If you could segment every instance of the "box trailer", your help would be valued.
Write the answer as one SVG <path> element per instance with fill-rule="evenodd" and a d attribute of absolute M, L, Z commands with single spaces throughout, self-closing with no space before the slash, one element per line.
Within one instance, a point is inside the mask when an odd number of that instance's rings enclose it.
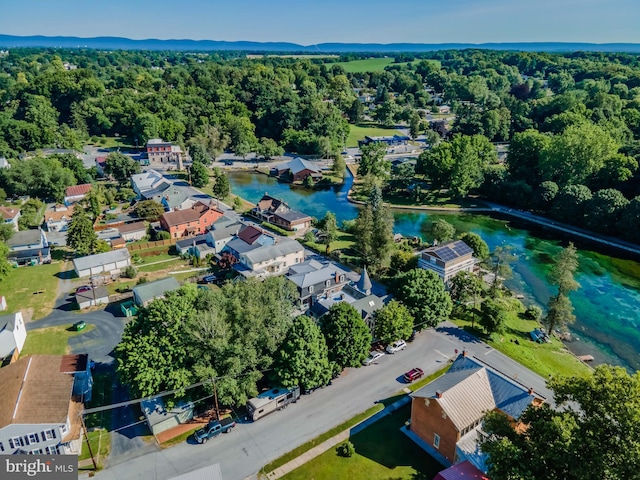
<path fill-rule="evenodd" d="M 281 410 L 291 403 L 295 403 L 300 397 L 300 387 L 294 387 L 289 389 L 283 388 L 274 388 L 260 394 L 256 397 L 249 400 L 246 406 L 249 419 L 254 421 L 264 416 L 277 410 Z"/>

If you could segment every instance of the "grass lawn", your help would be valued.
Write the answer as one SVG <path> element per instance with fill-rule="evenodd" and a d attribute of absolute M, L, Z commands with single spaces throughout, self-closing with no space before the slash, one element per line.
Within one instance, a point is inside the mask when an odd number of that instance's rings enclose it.
<path fill-rule="evenodd" d="M 41 319 L 50 313 L 54 306 L 57 294 L 58 279 L 55 275 L 60 272 L 65 263 L 55 262 L 51 264 L 16 268 L 11 269 L 6 277 L 0 281 L 0 290 L 7 299 L 7 313 L 33 311 L 32 319 Z"/>
<path fill-rule="evenodd" d="M 29 331 L 21 355 L 22 356 L 33 354 L 63 355 L 68 353 L 68 339 L 74 336 L 81 335 L 95 328 L 95 325 L 88 324 L 82 331 L 70 331 L 72 324 L 38 329 Z"/>
<path fill-rule="evenodd" d="M 410 405 L 406 405 L 392 414 L 385 417 L 350 438 L 355 447 L 356 453 L 350 458 L 344 458 L 337 455 L 335 449 L 330 450 L 283 477 L 287 480 L 330 480 L 347 478 L 351 480 L 388 479 L 429 479 L 434 477 L 443 467 L 428 455 L 400 431 L 406 421 L 410 416 Z"/>
<path fill-rule="evenodd" d="M 95 143 L 88 143 L 88 145 L 93 145 L 102 148 L 111 148 L 124 147 L 131 148 L 136 146 L 126 137 L 97 137 L 98 141 Z M 103 154 L 106 155 L 106 152 Z"/>
<path fill-rule="evenodd" d="M 173 256 L 173 258 L 166 261 L 162 261 L 159 263 L 135 265 L 140 273 L 145 273 L 156 272 L 162 270 L 173 270 L 179 267 L 189 267 L 189 262 L 185 260 Z"/>
<path fill-rule="evenodd" d="M 350 248 L 355 246 L 356 243 L 355 238 L 352 234 L 339 230 L 336 239 L 330 243 L 330 252 L 341 248 L 341 250 Z M 326 249 L 326 245 L 324 244 L 313 242 L 303 242 L 305 246 L 307 246 L 319 252 L 325 253 Z"/>
<path fill-rule="evenodd" d="M 481 339 L 497 350 L 501 352 L 545 378 L 551 376 L 567 376 L 586 375 L 590 372 L 590 368 L 581 362 L 565 348 L 560 340 L 553 338 L 551 343 L 545 343 L 541 344 L 534 342 L 530 339 L 529 332 L 541 326 L 538 322 L 524 319 L 518 311 L 509 311 L 505 333 L 500 335 L 496 334 L 490 337 L 477 328 L 471 329 L 472 319 L 469 314 L 457 314 L 451 317 L 453 322 Z M 517 299 L 510 300 L 515 303 Z"/>
<path fill-rule="evenodd" d="M 394 62 L 394 57 L 383 57 L 381 58 L 373 58 L 356 60 L 345 62 L 339 62 L 327 65 L 329 69 L 332 65 L 341 65 L 347 73 L 381 72 L 387 66 Z"/>
<path fill-rule="evenodd" d="M 89 431 L 88 435 L 92 450 L 99 468 L 103 460 L 108 456 L 110 449 L 110 432 L 107 430 L 111 428 L 111 410 L 105 410 L 105 411 L 88 414 L 85 418 L 85 423 Z M 112 401 L 112 379 L 110 374 L 106 372 L 102 372 L 93 375 L 94 382 L 91 401 L 87 403 L 86 407 L 91 408 L 110 404 Z M 90 458 L 89 450 L 86 443 L 86 439 L 83 439 L 81 455 L 80 453 L 78 460 L 82 460 Z M 90 469 L 94 469 L 91 464 Z"/>
<path fill-rule="evenodd" d="M 386 136 L 401 135 L 401 132 L 395 129 L 391 129 L 374 126 L 356 125 L 350 125 L 350 131 L 346 145 L 348 147 L 358 147 L 358 140 L 363 140 L 367 136 Z"/>
<path fill-rule="evenodd" d="M 471 198 L 467 197 L 454 199 L 446 192 L 442 191 L 429 196 L 420 203 L 416 203 L 412 198 L 394 193 L 385 195 L 384 201 L 394 205 L 409 206 L 433 206 L 449 208 L 459 208 L 482 207 L 488 206 L 481 200 L 477 198 Z M 363 197 L 360 194 L 358 198 Z"/>

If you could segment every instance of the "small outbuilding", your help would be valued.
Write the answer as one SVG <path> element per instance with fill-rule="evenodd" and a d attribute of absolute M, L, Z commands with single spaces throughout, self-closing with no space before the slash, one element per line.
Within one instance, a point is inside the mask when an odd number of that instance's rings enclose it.
<path fill-rule="evenodd" d="M 189 421 L 193 418 L 194 412 L 194 405 L 190 402 L 184 404 L 180 404 L 170 409 L 166 408 L 162 398 L 154 398 L 141 401 L 141 406 L 150 428 L 153 434 L 156 435 L 167 430 Z"/>
<path fill-rule="evenodd" d="M 164 298 L 166 293 L 177 289 L 181 286 L 174 277 L 168 277 L 151 282 L 141 284 L 136 286 L 132 289 L 133 293 L 133 299 L 135 304 L 140 307 L 144 307 L 154 300 Z"/>
<path fill-rule="evenodd" d="M 78 305 L 79 309 L 83 309 L 88 308 L 91 306 L 105 305 L 109 303 L 109 297 L 107 289 L 104 287 L 96 287 L 90 290 L 76 293 L 75 298 Z"/>

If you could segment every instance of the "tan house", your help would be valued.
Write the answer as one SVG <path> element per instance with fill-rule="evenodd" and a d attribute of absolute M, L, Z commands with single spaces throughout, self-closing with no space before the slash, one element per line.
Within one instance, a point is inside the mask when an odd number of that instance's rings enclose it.
<path fill-rule="evenodd" d="M 19 231 L 19 227 L 20 209 L 9 207 L 0 206 L 0 216 L 2 217 L 3 223 L 11 225 L 15 232 Z"/>
<path fill-rule="evenodd" d="M 72 204 L 68 206 L 63 204 L 57 204 L 45 212 L 45 222 L 48 232 L 57 232 L 65 230 L 70 222 L 76 205 Z"/>
<path fill-rule="evenodd" d="M 180 146 L 174 145 L 170 142 L 163 141 L 162 139 L 157 138 L 155 139 L 149 139 L 146 146 L 147 154 L 150 161 L 171 162 L 181 162 L 184 158 L 184 154 L 181 149 Z"/>
<path fill-rule="evenodd" d="M 463 352 L 457 358 L 445 374 L 412 394 L 410 430 L 421 446 L 446 466 L 452 465 L 467 460 L 480 470 L 486 472 L 486 456 L 479 450 L 478 441 L 484 417 L 488 412 L 499 411 L 515 423 L 529 405 L 541 405 L 544 401 L 544 397 L 538 395 L 531 389 L 493 369 L 479 360 L 468 356 Z"/>
<path fill-rule="evenodd" d="M 263 220 L 290 231 L 294 231 L 303 230 L 311 226 L 312 218 L 308 215 L 291 209 L 286 202 L 280 199 L 273 198 L 266 193 L 251 211 L 259 219 Z"/>
<path fill-rule="evenodd" d="M 125 224 L 118 227 L 118 230 L 123 240 L 127 242 L 135 241 L 143 239 L 147 233 L 147 227 L 145 222 L 139 221 L 141 222 L 137 222 Z"/>
<path fill-rule="evenodd" d="M 461 271 L 465 271 L 472 272 L 475 264 L 475 260 L 473 256 L 473 250 L 464 241 L 458 240 L 439 245 L 436 245 L 428 248 L 421 253 L 417 267 L 433 271 L 440 276 L 446 284 L 449 284 L 451 278 Z"/>

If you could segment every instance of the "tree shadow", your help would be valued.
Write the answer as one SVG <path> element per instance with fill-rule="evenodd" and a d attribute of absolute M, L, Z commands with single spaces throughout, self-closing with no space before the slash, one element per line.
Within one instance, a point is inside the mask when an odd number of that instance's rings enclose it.
<path fill-rule="evenodd" d="M 481 339 L 479 339 L 483 336 L 477 328 L 469 332 L 466 328 L 464 329 L 456 327 L 441 326 L 436 328 L 436 331 L 447 336 L 453 337 L 461 341 L 468 343 L 477 344 L 482 343 Z"/>
<path fill-rule="evenodd" d="M 57 278 L 63 280 L 70 280 L 76 278 L 78 278 L 75 272 L 75 270 L 71 269 L 70 270 L 62 271 L 55 274 L 53 275 Z"/>

